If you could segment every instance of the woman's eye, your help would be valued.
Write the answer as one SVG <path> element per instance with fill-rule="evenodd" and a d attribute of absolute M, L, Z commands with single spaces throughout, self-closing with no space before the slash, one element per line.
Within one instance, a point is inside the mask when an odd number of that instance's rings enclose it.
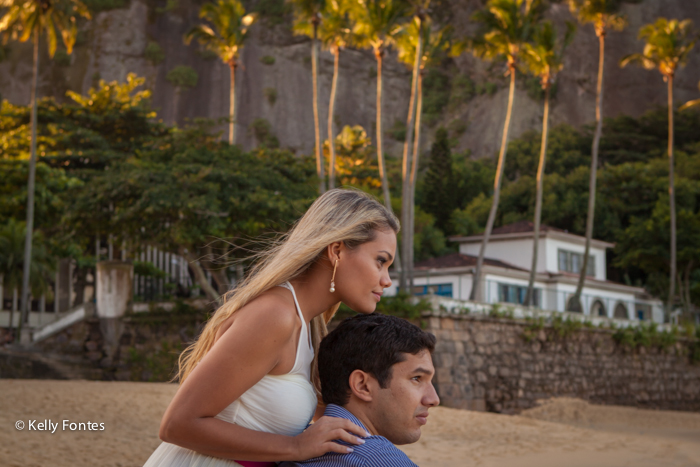
<path fill-rule="evenodd" d="M 381 257 L 379 257 L 378 260 L 381 265 L 385 264 L 388 261 L 385 258 Z"/>

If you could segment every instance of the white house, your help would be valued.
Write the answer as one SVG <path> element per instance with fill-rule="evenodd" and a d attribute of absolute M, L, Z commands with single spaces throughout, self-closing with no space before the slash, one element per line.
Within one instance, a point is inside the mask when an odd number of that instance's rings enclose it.
<path fill-rule="evenodd" d="M 505 303 L 520 304 L 524 302 L 527 289 L 532 258 L 534 231 L 532 222 L 523 221 L 493 229 L 486 251 L 480 286 L 481 301 L 488 303 Z M 585 247 L 585 238 L 554 227 L 541 226 L 539 240 L 534 302 L 536 307 L 547 310 L 562 311 L 574 309 L 571 302 L 576 289 Z M 658 299 L 647 294 L 643 288 L 608 281 L 606 274 L 606 250 L 615 245 L 599 240 L 592 240 L 588 268 L 588 275 L 582 294 L 580 307 L 585 315 L 602 316 L 621 319 L 650 320 L 663 323 L 663 303 Z M 414 268 L 414 291 L 415 295 L 434 294 L 461 300 L 468 300 L 472 288 L 473 276 L 482 239 L 481 235 L 464 237 L 454 237 L 449 240 L 459 243 L 459 252 L 417 263 Z M 396 294 L 398 286 L 398 277 L 392 277 L 394 283 L 386 295 Z"/>

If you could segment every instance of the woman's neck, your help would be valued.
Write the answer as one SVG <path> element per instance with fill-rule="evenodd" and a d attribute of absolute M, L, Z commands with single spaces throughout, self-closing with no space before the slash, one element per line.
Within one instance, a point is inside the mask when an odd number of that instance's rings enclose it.
<path fill-rule="evenodd" d="M 298 277 L 289 281 L 294 288 L 301 310 L 307 322 L 320 315 L 338 302 L 338 297 L 329 291 L 332 272 L 332 269 L 328 261 L 320 260 L 308 269 L 305 273 Z"/>

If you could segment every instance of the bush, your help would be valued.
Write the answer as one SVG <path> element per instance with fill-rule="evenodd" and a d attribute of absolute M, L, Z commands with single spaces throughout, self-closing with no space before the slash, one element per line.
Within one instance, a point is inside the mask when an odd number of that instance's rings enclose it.
<path fill-rule="evenodd" d="M 82 3 L 84 3 L 92 13 L 96 13 L 109 10 L 115 9 L 124 8 L 128 6 L 128 0 L 86 0 Z"/>
<path fill-rule="evenodd" d="M 259 13 L 260 17 L 270 26 L 282 24 L 292 11 L 292 5 L 282 0 L 260 0 L 255 7 L 255 11 Z"/>
<path fill-rule="evenodd" d="M 165 57 L 165 53 L 158 43 L 154 41 L 149 41 L 144 51 L 145 58 L 149 60 L 153 65 L 157 65 L 164 61 Z"/>
<path fill-rule="evenodd" d="M 64 50 L 60 49 L 56 51 L 56 52 L 53 58 L 54 63 L 61 67 L 68 67 L 71 63 L 71 58 L 69 54 Z"/>
<path fill-rule="evenodd" d="M 405 123 L 399 119 L 395 119 L 393 126 L 386 130 L 386 133 L 393 139 L 400 142 L 404 142 L 406 138 L 407 128 Z"/>
<path fill-rule="evenodd" d="M 273 107 L 275 103 L 277 98 L 277 91 L 275 88 L 269 87 L 264 89 L 264 94 L 268 102 Z"/>
<path fill-rule="evenodd" d="M 260 58 L 260 62 L 264 64 L 269 66 L 274 65 L 276 61 L 275 57 L 267 55 Z"/>
<path fill-rule="evenodd" d="M 422 313 L 431 310 L 431 306 L 429 302 L 423 299 L 414 304 L 409 294 L 400 293 L 395 296 L 383 298 L 377 305 L 375 312 L 400 317 L 405 319 L 414 320 L 419 319 Z M 343 303 L 342 302 L 335 319 L 342 319 L 353 316 L 357 313 Z"/>
<path fill-rule="evenodd" d="M 181 65 L 174 68 L 167 73 L 166 78 L 172 85 L 178 88 L 192 88 L 196 86 L 198 81 L 198 74 L 192 67 Z"/>
<path fill-rule="evenodd" d="M 423 82 L 423 118 L 426 124 L 430 127 L 434 126 L 440 118 L 443 110 L 449 102 L 450 98 L 450 80 L 448 75 L 435 67 L 428 70 Z"/>
<path fill-rule="evenodd" d="M 251 130 L 259 145 L 270 148 L 279 148 L 279 140 L 273 132 L 270 122 L 264 118 L 256 118 L 251 124 L 249 128 Z"/>

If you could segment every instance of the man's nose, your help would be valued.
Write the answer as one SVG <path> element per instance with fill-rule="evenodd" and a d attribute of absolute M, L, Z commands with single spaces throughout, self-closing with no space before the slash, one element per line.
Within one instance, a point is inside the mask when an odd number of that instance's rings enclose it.
<path fill-rule="evenodd" d="M 433 384 L 431 382 L 427 391 L 423 399 L 423 405 L 427 407 L 431 407 L 438 406 L 440 402 L 439 396 L 438 396 Z"/>

